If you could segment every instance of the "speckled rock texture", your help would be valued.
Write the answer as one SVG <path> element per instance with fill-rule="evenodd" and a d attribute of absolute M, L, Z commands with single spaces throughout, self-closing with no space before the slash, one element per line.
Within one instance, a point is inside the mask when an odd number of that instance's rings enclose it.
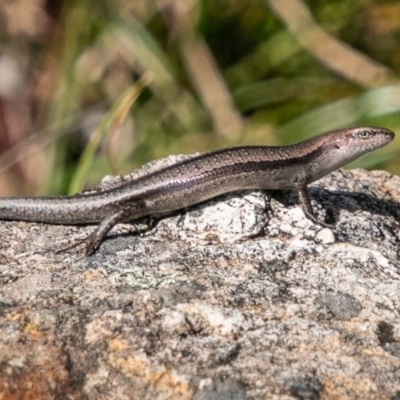
<path fill-rule="evenodd" d="M 93 227 L 56 226 L 21 222 L 0 222 L 0 399 L 193 399 L 197 400 L 282 399 L 400 399 L 400 317 L 399 208 L 400 179 L 385 172 L 335 171 L 310 187 L 314 208 L 320 219 L 332 224 L 332 229 L 319 226 L 306 219 L 298 204 L 296 195 L 290 192 L 247 192 L 225 196 L 160 219 L 146 230 L 149 219 L 116 227 L 94 256 L 86 257 L 81 251 L 57 254 L 53 251 L 92 231 Z M 171 157 L 144 167 L 144 173 L 177 160 Z M 108 179 L 103 182 L 103 187 L 110 187 L 122 178 Z"/>

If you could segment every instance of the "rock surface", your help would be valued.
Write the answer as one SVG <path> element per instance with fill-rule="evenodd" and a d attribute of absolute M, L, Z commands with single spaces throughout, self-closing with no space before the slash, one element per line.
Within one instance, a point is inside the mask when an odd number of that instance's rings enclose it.
<path fill-rule="evenodd" d="M 331 229 L 316 225 L 304 217 L 293 192 L 247 192 L 223 197 L 161 219 L 152 229 L 144 231 L 142 225 L 122 224 L 115 228 L 94 256 L 86 257 L 80 252 L 56 254 L 52 251 L 91 231 L 93 227 L 54 226 L 21 222 L 0 222 L 0 399 L 219 399 L 400 399 L 400 314 L 399 207 L 400 179 L 385 172 L 343 171 L 339 170 L 312 185 L 310 190 L 314 208 L 320 219 L 333 224 Z M 177 160 L 171 157 L 158 163 L 145 166 L 143 172 Z M 120 182 L 107 179 L 103 187 Z"/>

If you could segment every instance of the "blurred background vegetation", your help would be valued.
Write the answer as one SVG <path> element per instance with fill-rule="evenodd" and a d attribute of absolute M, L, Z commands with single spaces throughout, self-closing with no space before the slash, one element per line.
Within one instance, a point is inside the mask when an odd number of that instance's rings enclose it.
<path fill-rule="evenodd" d="M 105 174 L 125 173 L 150 160 L 171 154 L 190 153 L 241 144 L 281 145 L 301 140 L 334 128 L 365 124 L 382 125 L 400 133 L 400 3 L 396 1 L 361 0 L 248 0 L 3 0 L 0 6 L 0 195 L 65 193 L 94 185 Z M 397 158 L 400 139 L 387 148 L 372 154 L 352 166 L 383 168 L 399 174 L 400 164 Z"/>

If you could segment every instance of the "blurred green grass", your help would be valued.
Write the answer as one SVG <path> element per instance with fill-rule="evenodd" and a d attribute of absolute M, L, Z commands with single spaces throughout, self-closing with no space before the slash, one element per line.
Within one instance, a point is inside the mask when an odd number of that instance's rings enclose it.
<path fill-rule="evenodd" d="M 23 18 L 26 10 L 0 4 L 0 15 L 6 22 L 0 30 L 0 71 L 6 56 L 14 59 L 22 87 L 6 91 L 0 77 L 0 110 L 4 117 L 0 129 L 0 194 L 44 194 L 67 193 L 73 181 L 77 189 L 77 167 L 91 136 L 104 118 L 109 118 L 121 95 L 147 72 L 152 72 L 152 81 L 133 104 L 122 126 L 108 131 L 86 161 L 87 165 L 86 186 L 92 186 L 105 174 L 125 173 L 153 159 L 173 154 L 189 153 L 242 144 L 285 145 L 339 127 L 368 124 L 379 125 L 400 132 L 400 88 L 398 78 L 400 67 L 400 4 L 370 0 L 345 1 L 255 0 L 244 2 L 240 0 L 135 1 L 119 0 L 72 0 L 58 2 L 57 6 L 38 2 L 35 12 L 45 23 L 29 25 Z M 351 165 L 385 169 L 399 174 L 398 154 L 400 139 L 389 146 Z"/>

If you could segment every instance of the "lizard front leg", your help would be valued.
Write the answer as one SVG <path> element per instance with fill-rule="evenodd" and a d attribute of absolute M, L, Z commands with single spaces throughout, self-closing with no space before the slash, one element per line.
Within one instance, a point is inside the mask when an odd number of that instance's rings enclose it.
<path fill-rule="evenodd" d="M 306 217 L 315 223 L 325 227 L 332 227 L 324 222 L 323 222 L 318 219 L 313 210 L 310 199 L 309 198 L 308 190 L 306 181 L 301 181 L 297 186 L 297 190 L 299 199 L 304 213 L 305 213 Z"/>

